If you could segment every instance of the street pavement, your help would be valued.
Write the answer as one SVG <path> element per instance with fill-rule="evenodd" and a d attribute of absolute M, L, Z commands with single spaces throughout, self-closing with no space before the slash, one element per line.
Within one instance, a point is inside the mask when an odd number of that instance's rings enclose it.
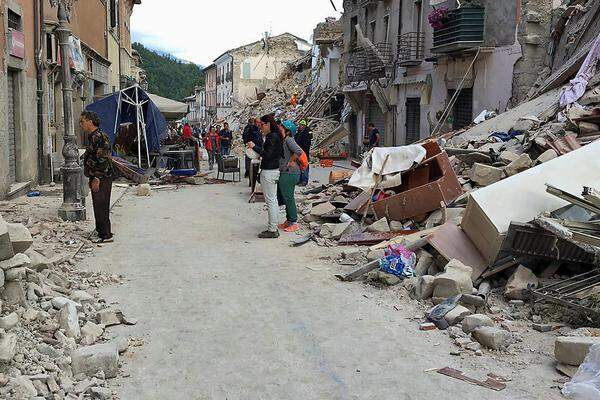
<path fill-rule="evenodd" d="M 112 335 L 143 338 L 144 346 L 131 348 L 121 359 L 127 376 L 116 381 L 115 389 L 123 400 L 180 399 L 190 400 L 283 399 L 299 400 L 322 399 L 513 399 L 555 398 L 556 391 L 549 391 L 548 366 L 530 365 L 523 370 L 504 392 L 495 392 L 443 376 L 427 370 L 451 366 L 483 379 L 488 372 L 511 375 L 511 366 L 496 367 L 491 356 L 463 358 L 449 355 L 453 345 L 443 332 L 419 332 L 416 318 L 423 315 L 423 309 L 398 295 L 400 289 L 381 290 L 359 283 L 339 283 L 333 276 L 340 268 L 335 261 L 340 249 L 321 248 L 311 243 L 299 248 L 289 247 L 294 234 L 286 234 L 277 240 L 259 240 L 255 235 L 265 228 L 266 216 L 263 204 L 248 204 L 248 187 L 242 184 L 210 185 L 158 192 L 147 198 L 126 194 L 112 211 L 116 242 L 98 249 L 86 268 L 125 275 L 124 284 L 104 288 L 102 294 L 110 301 L 118 301 L 119 306 L 129 317 L 139 319 L 137 326 L 111 328 Z M 314 172 L 324 177 L 327 171 Z"/>

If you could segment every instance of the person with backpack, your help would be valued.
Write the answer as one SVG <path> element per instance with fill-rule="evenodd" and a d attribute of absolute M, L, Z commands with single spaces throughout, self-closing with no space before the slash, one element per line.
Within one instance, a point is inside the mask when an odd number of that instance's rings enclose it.
<path fill-rule="evenodd" d="M 277 191 L 278 187 L 278 181 L 280 177 L 280 161 L 283 156 L 283 151 L 280 133 L 277 125 L 272 114 L 261 116 L 260 123 L 261 132 L 264 138 L 263 146 L 259 147 L 252 140 L 247 144 L 248 148 L 253 149 L 261 156 L 261 166 L 260 181 L 268 211 L 268 228 L 257 236 L 262 239 L 274 239 L 280 236 L 277 227 L 277 223 L 279 215 L 279 211 Z"/>
<path fill-rule="evenodd" d="M 283 157 L 280 161 L 280 176 L 278 186 L 278 199 L 285 205 L 286 211 L 286 221 L 277 226 L 285 232 L 293 232 L 298 231 L 300 227 L 297 222 L 298 217 L 295 199 L 295 186 L 300 182 L 301 166 L 301 158 L 305 159 L 304 152 L 294 139 L 293 134 L 297 131 L 297 127 L 293 121 L 283 121 L 279 126 L 281 136 L 283 143 Z"/>

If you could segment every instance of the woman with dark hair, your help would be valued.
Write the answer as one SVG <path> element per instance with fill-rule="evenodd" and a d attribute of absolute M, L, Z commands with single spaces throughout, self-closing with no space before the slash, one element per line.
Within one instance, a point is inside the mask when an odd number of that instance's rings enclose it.
<path fill-rule="evenodd" d="M 298 130 L 294 122 L 286 120 L 280 124 L 280 128 L 283 138 L 283 157 L 280 161 L 280 176 L 278 186 L 278 194 L 286 208 L 286 221 L 278 226 L 286 232 L 293 232 L 297 231 L 301 228 L 297 223 L 297 207 L 295 201 L 295 188 L 300 179 L 300 168 L 297 162 L 298 158 L 302 155 L 303 151 L 293 138 L 294 133 Z"/>
<path fill-rule="evenodd" d="M 278 182 L 280 175 L 280 160 L 283 156 L 283 152 L 282 143 L 277 124 L 274 119 L 273 115 L 266 115 L 260 118 L 260 129 L 264 138 L 264 142 L 262 148 L 251 141 L 248 143 L 248 147 L 255 150 L 261 157 L 261 168 L 260 181 L 268 211 L 268 229 L 259 234 L 259 238 L 267 239 L 280 237 L 277 227 L 279 212 L 277 193 Z"/>

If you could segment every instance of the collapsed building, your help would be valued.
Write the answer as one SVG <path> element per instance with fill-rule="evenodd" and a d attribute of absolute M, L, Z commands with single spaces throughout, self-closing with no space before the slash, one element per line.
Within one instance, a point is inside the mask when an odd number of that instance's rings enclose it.
<path fill-rule="evenodd" d="M 500 113 L 524 99 L 538 78 L 539 65 L 545 61 L 546 45 L 550 38 L 549 24 L 553 13 L 553 2 L 549 0 L 523 2 L 469 1 L 441 0 L 406 2 L 389 0 L 373 1 L 350 1 L 344 1 L 344 43 L 346 76 L 344 92 L 353 110 L 346 128 L 350 131 L 350 153 L 355 156 L 361 155 L 361 147 L 367 124 L 372 121 L 381 133 L 384 145 L 391 146 L 413 143 L 439 131 L 455 130 L 470 125 L 475 117 L 484 110 Z"/>

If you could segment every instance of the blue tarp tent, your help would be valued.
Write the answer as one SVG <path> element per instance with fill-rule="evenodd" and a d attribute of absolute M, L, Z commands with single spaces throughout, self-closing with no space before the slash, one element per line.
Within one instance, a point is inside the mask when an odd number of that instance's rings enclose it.
<path fill-rule="evenodd" d="M 150 164 L 148 152 L 160 150 L 160 137 L 167 132 L 168 126 L 164 117 L 145 91 L 136 85 L 114 93 L 86 107 L 86 110 L 96 112 L 99 116 L 101 120 L 101 128 L 110 138 L 113 145 L 118 134 L 119 125 L 126 123 L 130 123 L 135 124 L 138 128 L 138 145 L 140 165 L 143 153 L 144 151 Z M 139 147 L 144 140 L 148 149 L 142 149 Z"/>

